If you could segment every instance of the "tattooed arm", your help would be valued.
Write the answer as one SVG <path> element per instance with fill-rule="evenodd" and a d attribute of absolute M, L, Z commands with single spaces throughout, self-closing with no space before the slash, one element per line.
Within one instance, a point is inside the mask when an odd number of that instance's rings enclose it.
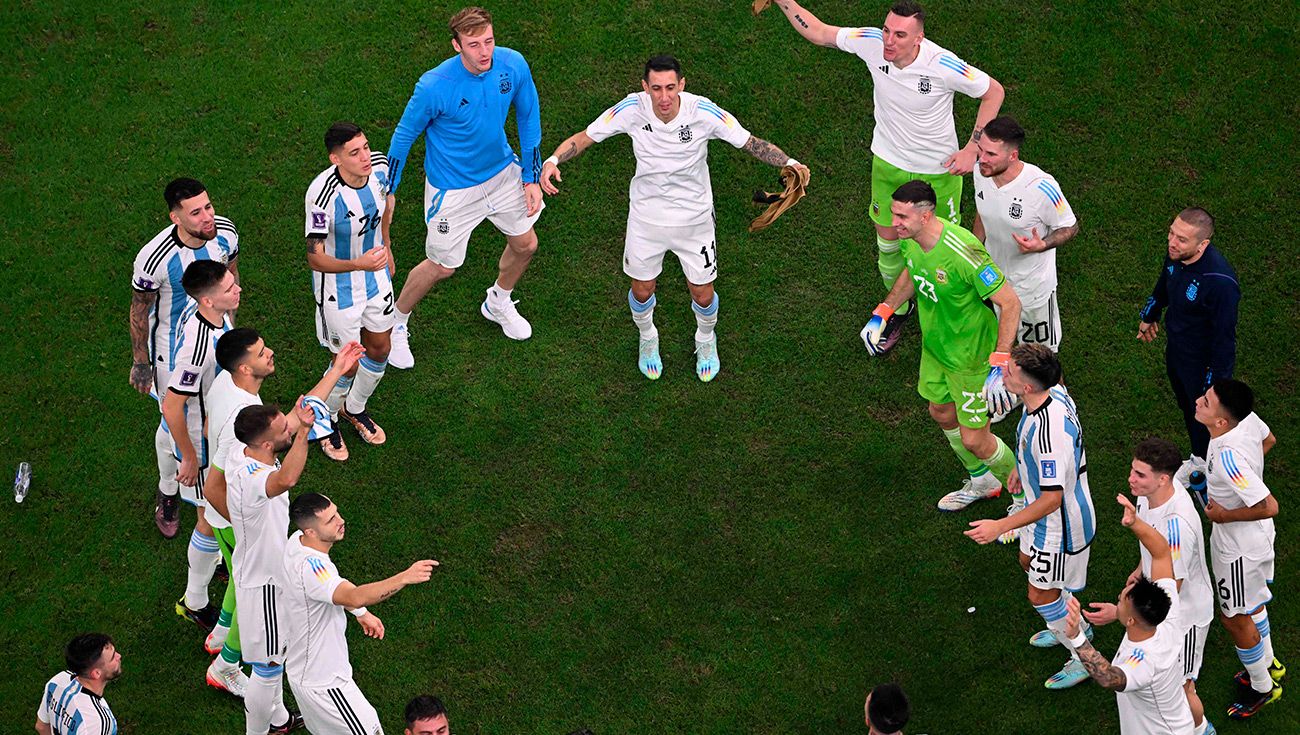
<path fill-rule="evenodd" d="M 1098 651 L 1090 643 L 1086 642 L 1081 646 L 1075 649 L 1082 663 L 1092 678 L 1102 687 L 1115 691 L 1123 691 L 1127 683 L 1126 675 L 1122 669 L 1112 664 Z"/>
<path fill-rule="evenodd" d="M 759 160 L 774 166 L 782 167 L 792 158 L 775 145 L 752 134 L 742 148 Z"/>
<path fill-rule="evenodd" d="M 824 23 L 811 13 L 792 0 L 775 0 L 775 4 L 781 9 L 795 30 L 803 37 L 813 43 L 821 46 L 833 48 L 837 46 L 836 40 L 839 28 Z"/>
<path fill-rule="evenodd" d="M 133 365 L 130 376 L 130 384 L 141 393 L 147 395 L 152 387 L 153 376 L 149 353 L 148 319 L 150 310 L 158 298 L 157 292 L 133 291 L 129 322 L 133 359 Z"/>
<path fill-rule="evenodd" d="M 551 157 L 544 162 L 540 180 L 543 191 L 547 194 L 555 194 L 559 191 L 552 181 L 552 176 L 556 182 L 563 182 L 557 165 L 566 162 L 575 158 L 596 143 L 583 129 L 562 142 Z"/>

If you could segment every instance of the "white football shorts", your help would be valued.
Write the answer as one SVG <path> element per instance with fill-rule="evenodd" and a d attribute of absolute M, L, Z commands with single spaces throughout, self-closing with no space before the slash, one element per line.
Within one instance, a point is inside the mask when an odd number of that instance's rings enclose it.
<path fill-rule="evenodd" d="M 273 583 L 255 587 L 239 587 L 236 591 L 236 602 L 243 662 L 283 666 L 289 632 L 286 620 L 278 602 L 278 588 Z"/>
<path fill-rule="evenodd" d="M 307 729 L 315 735 L 382 735 L 383 731 L 376 711 L 351 679 L 344 686 L 320 689 L 296 686 L 290 678 L 290 687 L 298 704 Z"/>
<path fill-rule="evenodd" d="M 714 223 L 712 218 L 702 224 L 685 226 L 668 226 L 648 224 L 628 215 L 623 261 L 625 274 L 634 280 L 645 281 L 655 280 L 661 274 L 664 257 L 669 252 L 675 254 L 689 283 L 696 285 L 712 283 L 717 277 L 717 255 Z"/>
<path fill-rule="evenodd" d="M 379 293 L 374 297 L 354 304 L 346 309 L 339 309 L 336 302 L 318 303 L 315 316 L 318 342 L 335 354 L 347 343 L 361 340 L 361 329 L 377 334 L 389 332 L 395 324 L 395 296 L 390 282 L 380 285 Z"/>
<path fill-rule="evenodd" d="M 1274 567 L 1274 558 L 1254 559 L 1245 556 L 1227 557 L 1220 554 L 1211 542 L 1212 567 L 1220 612 L 1226 616 L 1249 614 L 1271 601 L 1272 597 L 1269 587 L 1273 579 Z"/>
<path fill-rule="evenodd" d="M 427 230 L 426 243 L 426 255 L 428 259 L 446 268 L 455 269 L 463 265 L 472 231 L 485 219 L 490 220 L 497 229 L 508 237 L 523 235 L 533 227 L 545 206 L 544 202 L 535 215 L 528 216 L 522 180 L 522 170 L 518 164 L 512 163 L 483 184 L 463 189 L 442 190 L 435 188 L 426 180 L 424 201 Z"/>
<path fill-rule="evenodd" d="M 1033 546 L 1033 534 L 1024 533 L 1020 534 L 1020 551 L 1029 557 L 1029 566 L 1027 572 L 1028 583 L 1039 590 L 1062 589 L 1075 593 L 1082 591 L 1086 586 L 1088 560 L 1090 555 L 1090 546 L 1074 553 L 1041 550 Z"/>

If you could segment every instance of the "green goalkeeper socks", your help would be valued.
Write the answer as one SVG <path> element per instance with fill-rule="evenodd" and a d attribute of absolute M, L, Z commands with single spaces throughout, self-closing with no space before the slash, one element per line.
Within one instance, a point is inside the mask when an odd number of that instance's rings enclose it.
<path fill-rule="evenodd" d="M 972 478 L 989 473 L 989 467 L 975 455 L 964 447 L 962 442 L 959 428 L 942 430 L 954 453 Z"/>
<path fill-rule="evenodd" d="M 995 452 L 985 462 L 990 470 L 1003 486 L 1004 488 L 1008 488 L 1008 479 L 1015 468 L 1015 459 L 1013 453 L 999 437 L 994 436 L 996 443 Z M 1019 494 L 1012 494 L 1013 500 L 1024 500 L 1023 492 Z"/>

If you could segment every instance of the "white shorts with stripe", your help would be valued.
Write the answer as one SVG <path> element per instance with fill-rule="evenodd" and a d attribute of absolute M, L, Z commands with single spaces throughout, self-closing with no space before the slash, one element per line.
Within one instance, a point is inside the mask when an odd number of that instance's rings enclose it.
<path fill-rule="evenodd" d="M 1271 601 L 1272 596 L 1269 588 L 1274 574 L 1274 559 L 1256 560 L 1245 556 L 1226 558 L 1221 556 L 1211 543 L 1212 572 L 1220 611 L 1225 616 L 1251 614 L 1260 607 Z"/>
<path fill-rule="evenodd" d="M 1036 343 L 1045 345 L 1055 353 L 1059 353 L 1059 347 L 1061 343 L 1061 324 L 1056 291 L 1054 290 L 1046 301 L 1041 302 L 1035 306 L 1023 306 L 1020 318 L 1021 323 L 1017 335 L 1018 342 L 1023 344 Z"/>
<path fill-rule="evenodd" d="M 1072 554 L 1058 551 L 1046 551 L 1033 547 L 1033 533 L 1020 533 L 1020 552 L 1029 557 L 1027 576 L 1029 584 L 1039 590 L 1062 589 L 1072 592 L 1082 591 L 1086 586 L 1088 560 L 1090 555 L 1090 546 Z"/>
<path fill-rule="evenodd" d="M 455 269 L 463 266 L 471 233 L 484 219 L 488 219 L 499 231 L 508 236 L 518 236 L 527 233 L 538 219 L 545 204 L 534 215 L 528 216 L 522 180 L 522 171 L 519 165 L 512 163 L 483 184 L 467 188 L 443 190 L 435 188 L 426 180 L 425 185 L 424 208 L 427 228 L 426 243 L 426 255 L 428 259 L 446 268 Z"/>
<path fill-rule="evenodd" d="M 671 251 L 676 256 L 689 283 L 696 285 L 712 283 L 717 278 L 718 268 L 714 222 L 712 218 L 702 224 L 683 226 L 672 226 L 647 224 L 629 215 L 627 222 L 623 260 L 625 274 L 634 280 L 645 281 L 655 280 L 661 273 L 664 256 Z"/>
<path fill-rule="evenodd" d="M 295 686 L 291 678 L 290 687 L 298 704 L 307 729 L 314 735 L 382 735 L 383 731 L 376 711 L 366 699 L 354 682 L 350 680 L 343 686 L 320 689 Z"/>
<path fill-rule="evenodd" d="M 1198 677 L 1202 663 L 1204 649 L 1209 629 L 1209 625 L 1198 626 L 1194 625 L 1189 627 L 1184 637 L 1182 654 L 1184 679 L 1195 681 Z"/>
<path fill-rule="evenodd" d="M 336 354 L 349 342 L 361 340 L 361 330 L 376 334 L 382 334 L 390 331 L 395 323 L 395 296 L 390 282 L 380 286 L 379 293 L 374 297 L 355 303 L 347 309 L 339 309 L 336 303 L 317 304 L 316 313 L 316 327 L 318 340 L 322 346 Z"/>
<path fill-rule="evenodd" d="M 236 591 L 236 602 L 242 652 L 244 662 L 272 665 L 284 665 L 288 636 L 287 622 L 284 618 L 277 585 L 267 584 L 259 587 L 239 587 Z"/>

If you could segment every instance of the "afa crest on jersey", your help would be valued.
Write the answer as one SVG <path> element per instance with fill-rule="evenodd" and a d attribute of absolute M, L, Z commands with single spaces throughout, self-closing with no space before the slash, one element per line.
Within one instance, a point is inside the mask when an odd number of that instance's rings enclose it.
<path fill-rule="evenodd" d="M 936 269 L 935 276 L 938 283 L 943 284 L 948 284 L 948 275 L 945 270 L 941 269 Z"/>
<path fill-rule="evenodd" d="M 679 140 L 684 143 L 690 142 L 693 137 L 692 132 L 689 125 L 683 125 L 678 132 Z"/>
<path fill-rule="evenodd" d="M 932 90 L 932 84 L 931 79 L 927 76 L 920 76 L 918 83 L 918 92 L 921 94 L 929 94 Z"/>
<path fill-rule="evenodd" d="M 512 85 L 510 79 L 506 74 L 502 74 L 499 84 L 499 92 L 502 94 L 508 94 L 512 89 Z"/>
<path fill-rule="evenodd" d="M 449 222 L 445 219 L 441 219 L 438 223 L 436 227 L 438 233 L 444 235 L 449 234 Z"/>
<path fill-rule="evenodd" d="M 1021 202 L 1018 200 L 1014 200 L 1010 206 L 1008 212 L 1009 217 L 1013 219 L 1018 219 L 1022 217 L 1023 213 L 1023 208 Z"/>
<path fill-rule="evenodd" d="M 1199 289 L 1199 285 L 1197 281 L 1191 281 L 1187 287 L 1185 294 L 1188 301 L 1193 301 L 1196 299 Z"/>

